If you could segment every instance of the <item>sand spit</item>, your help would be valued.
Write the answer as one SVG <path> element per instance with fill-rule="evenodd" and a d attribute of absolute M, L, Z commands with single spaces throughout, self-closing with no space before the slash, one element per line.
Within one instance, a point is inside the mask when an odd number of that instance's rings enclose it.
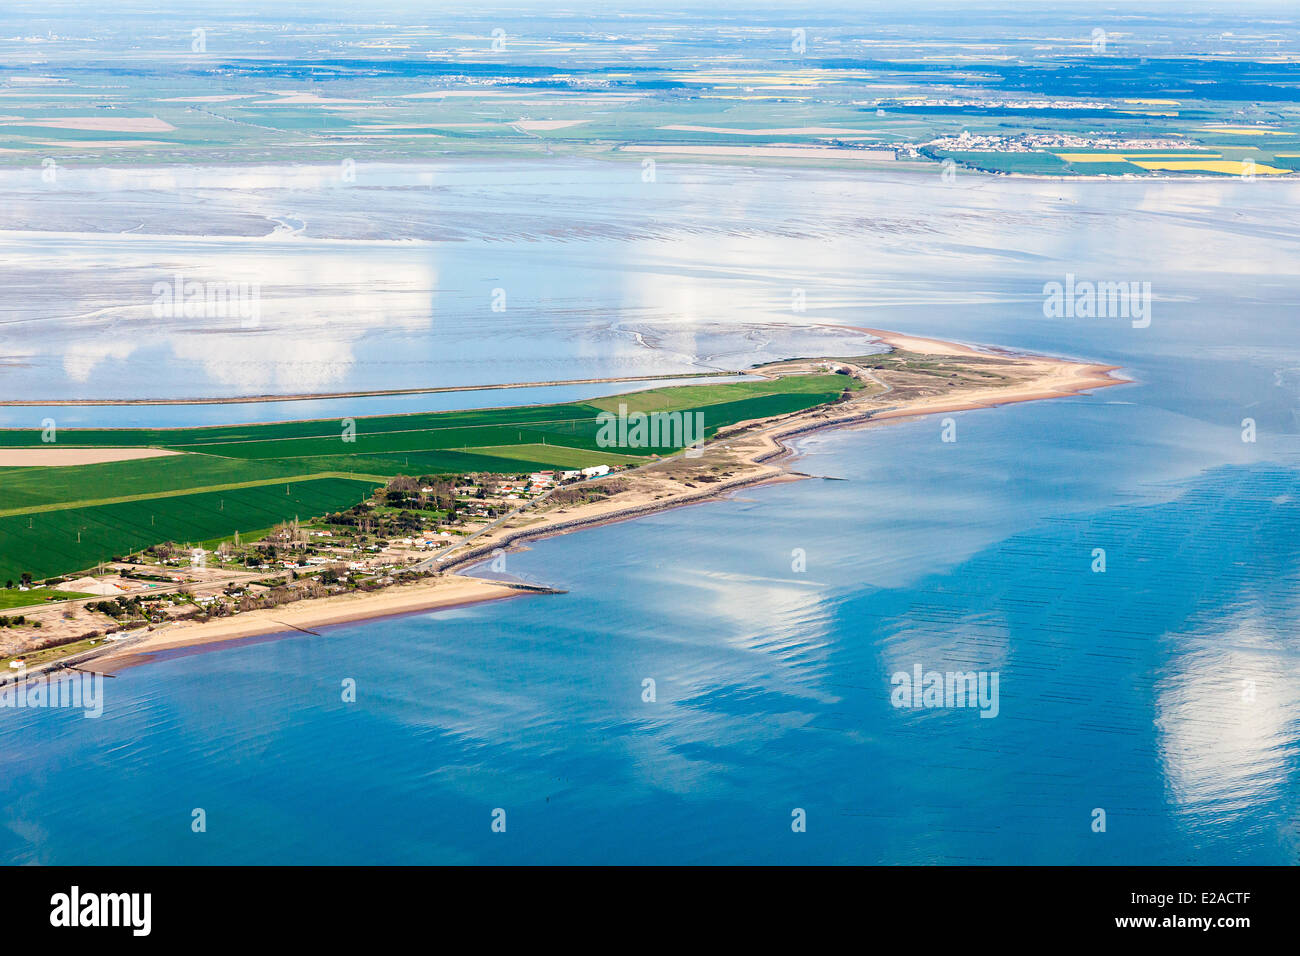
<path fill-rule="evenodd" d="M 525 542 L 714 499 L 746 486 L 810 477 L 791 470 L 792 440 L 821 430 L 881 426 L 902 418 L 1068 396 L 1124 383 L 1111 366 L 1043 356 L 1015 354 L 880 330 L 862 329 L 892 346 L 893 352 L 853 359 L 817 358 L 775 363 L 761 370 L 768 375 L 824 373 L 834 368 L 864 386 L 836 404 L 723 428 L 698 452 L 678 455 L 583 484 L 600 492 L 586 499 L 535 500 L 473 535 L 446 554 L 425 560 L 419 569 L 439 572 L 434 577 L 373 592 L 325 597 L 209 621 L 168 624 L 92 654 L 95 669 L 141 662 L 155 652 L 386 616 L 477 603 L 545 589 L 484 580 L 455 573 L 501 549 L 519 548 Z"/>

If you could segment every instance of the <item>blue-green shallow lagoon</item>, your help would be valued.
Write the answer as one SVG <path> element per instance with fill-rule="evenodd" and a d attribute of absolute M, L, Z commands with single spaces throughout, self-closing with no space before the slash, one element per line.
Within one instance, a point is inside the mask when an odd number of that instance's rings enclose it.
<path fill-rule="evenodd" d="M 62 711 L 2 711 L 0 775 L 6 782 L 0 857 L 11 863 L 833 862 L 838 863 L 1294 863 L 1300 854 L 1297 624 L 1300 619 L 1300 479 L 1292 442 L 1263 449 L 1189 414 L 1170 424 L 1158 398 L 1183 389 L 1155 368 L 1143 383 L 1090 396 L 956 415 L 958 442 L 941 443 L 938 419 L 808 438 L 801 470 L 848 480 L 813 480 L 748 490 L 735 498 L 543 542 L 508 559 L 509 573 L 571 589 L 569 593 L 330 628 L 321 637 L 295 636 L 170 657 L 107 681 L 105 715 L 97 721 Z M 920 663 L 927 670 L 998 670 L 1000 714 L 983 720 L 975 709 L 894 709 L 889 675 Z M 193 808 L 207 811 L 207 833 L 190 832 Z M 792 809 L 807 811 L 807 833 L 791 832 Z M 357 703 L 341 701 L 343 679 L 356 679 Z M 492 809 L 506 810 L 506 833 L 491 832 Z M 1092 572 L 1094 548 L 1106 549 L 1106 573 Z M 1106 832 L 1092 832 L 1096 808 L 1106 810 Z M 642 701 L 644 679 L 655 680 L 656 702 Z M 806 571 L 792 571 L 794 548 L 806 552 Z"/>

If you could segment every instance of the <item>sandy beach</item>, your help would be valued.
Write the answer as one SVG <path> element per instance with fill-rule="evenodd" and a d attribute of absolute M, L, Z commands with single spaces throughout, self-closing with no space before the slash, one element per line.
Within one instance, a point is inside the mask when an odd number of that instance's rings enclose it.
<path fill-rule="evenodd" d="M 408 584 L 397 585 L 374 592 L 339 595 L 294 603 L 271 609 L 255 610 L 206 622 L 179 622 L 163 625 L 143 636 L 117 647 L 110 645 L 103 654 L 94 658 L 94 669 L 109 672 L 144 661 L 153 653 L 278 633 L 294 633 L 326 626 L 515 597 L 529 592 L 486 580 L 462 575 L 448 575 Z"/>
<path fill-rule="evenodd" d="M 1074 362 L 1042 356 L 1019 356 L 1022 362 L 1035 369 L 1036 374 L 1023 385 L 975 390 L 963 393 L 960 401 L 941 396 L 917 399 L 904 408 L 883 411 L 874 416 L 874 421 L 993 407 L 1022 402 L 1064 397 L 1099 388 L 1128 383 L 1130 380 L 1116 376 L 1117 366 Z M 863 327 L 851 327 L 877 337 L 895 349 L 933 355 L 982 357 L 991 354 L 965 345 Z"/>

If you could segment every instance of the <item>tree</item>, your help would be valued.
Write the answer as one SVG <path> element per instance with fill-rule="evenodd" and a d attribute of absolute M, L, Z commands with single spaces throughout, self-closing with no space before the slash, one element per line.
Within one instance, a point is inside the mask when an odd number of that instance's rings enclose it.
<path fill-rule="evenodd" d="M 387 491 L 394 492 L 418 493 L 420 488 L 420 483 L 413 478 L 403 475 L 396 475 L 388 482 Z"/>

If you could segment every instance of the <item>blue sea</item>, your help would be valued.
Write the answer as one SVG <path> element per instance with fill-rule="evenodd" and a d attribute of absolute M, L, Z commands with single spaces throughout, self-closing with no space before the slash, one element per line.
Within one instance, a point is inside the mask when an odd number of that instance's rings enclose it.
<path fill-rule="evenodd" d="M 370 622 L 167 658 L 107 680 L 105 716 L 91 720 L 69 711 L 6 712 L 0 771 L 7 783 L 0 854 L 12 863 L 826 862 L 851 863 L 1295 863 L 1300 852 L 1297 622 L 1300 600 L 1300 476 L 1294 454 L 1222 462 L 1181 478 L 1148 383 L 1073 399 L 957 415 L 958 442 L 941 443 L 937 421 L 927 420 L 806 439 L 801 470 L 837 477 L 752 489 L 730 499 L 542 542 L 507 559 L 511 574 L 569 589 L 568 593 Z M 890 675 L 923 668 L 1000 673 L 1000 713 L 892 707 Z M 206 811 L 207 832 L 190 832 L 193 809 Z M 806 812 L 806 833 L 790 829 L 795 808 Z M 1106 551 L 1105 573 L 1092 571 L 1096 547 Z M 1095 809 L 1106 811 L 1106 832 L 1092 831 Z M 506 832 L 490 829 L 496 809 L 505 810 Z M 356 703 L 342 701 L 347 678 L 356 681 Z"/>
<path fill-rule="evenodd" d="M 939 198 L 948 196 L 950 231 L 872 248 L 826 247 L 818 319 L 1088 358 L 1120 366 L 1133 383 L 1075 397 L 951 414 L 956 441 L 943 441 L 943 416 L 813 436 L 800 442 L 797 468 L 818 478 L 743 490 L 727 499 L 544 541 L 507 557 L 507 573 L 567 591 L 163 656 L 106 681 L 102 718 L 66 711 L 0 710 L 0 860 L 11 863 L 660 863 L 1284 864 L 1300 859 L 1300 260 L 1295 223 L 1275 214 L 1295 187 L 1266 184 L 1056 184 L 978 180 L 965 193 L 918 181 L 910 198 L 939 221 Z M 1066 275 L 1152 281 L 1156 299 L 1149 329 L 1114 319 L 1046 319 L 1040 306 L 1043 282 Z M 998 674 L 997 716 L 972 708 L 894 707 L 895 675 L 922 671 Z M 780 244 L 735 242 L 725 254 L 758 264 L 724 279 L 775 299 L 797 279 L 759 267 Z M 807 270 L 822 238 L 789 240 Z"/>

